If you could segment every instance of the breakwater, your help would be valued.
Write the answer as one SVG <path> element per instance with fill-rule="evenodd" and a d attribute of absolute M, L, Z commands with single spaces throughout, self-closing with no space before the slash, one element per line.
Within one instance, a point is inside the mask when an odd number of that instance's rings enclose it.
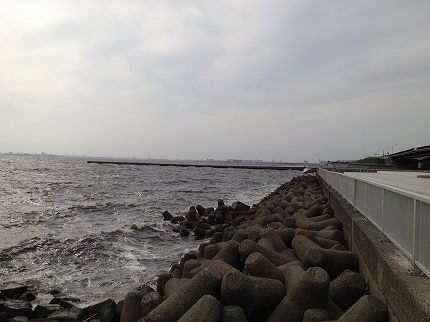
<path fill-rule="evenodd" d="M 283 321 L 312 321 L 325 320 L 356 321 L 384 321 L 387 317 L 387 307 L 375 297 L 368 295 L 366 280 L 357 272 L 359 259 L 345 248 L 341 224 L 333 215 L 333 211 L 314 176 L 303 176 L 283 185 L 250 209 L 240 202 L 229 206 L 219 202 L 217 209 L 197 210 L 201 207 L 192 208 L 177 225 L 193 231 L 198 236 L 196 227 L 203 229 L 208 240 L 203 241 L 198 250 L 187 253 L 166 272 L 160 274 L 155 287 L 144 285 L 127 294 L 126 298 L 118 303 L 108 300 L 89 307 L 81 308 L 59 295 L 52 297 L 62 299 L 52 311 L 45 310 L 45 316 L 58 320 L 81 320 L 97 318 L 103 321 L 119 320 L 123 322 L 136 321 L 142 317 L 146 321 Z M 22 288 L 2 290 L 4 299 L 1 303 L 0 310 L 6 311 L 9 316 L 18 314 L 34 316 L 34 310 L 18 311 L 10 307 L 25 302 L 20 298 L 25 292 Z M 215 223 L 211 225 L 207 220 L 215 213 Z M 60 303 L 69 303 L 69 308 L 62 307 Z M 14 303 L 10 298 L 17 298 Z"/>
<path fill-rule="evenodd" d="M 205 168 L 228 169 L 240 169 L 263 170 L 292 170 L 303 171 L 306 167 L 302 165 L 279 165 L 263 163 L 259 164 L 248 164 L 226 163 L 190 162 L 139 162 L 117 161 L 94 160 L 90 160 L 86 163 L 93 164 L 99 164 L 122 165 L 127 165 L 150 166 L 167 166 L 182 167 L 189 168 L 187 167 Z"/>

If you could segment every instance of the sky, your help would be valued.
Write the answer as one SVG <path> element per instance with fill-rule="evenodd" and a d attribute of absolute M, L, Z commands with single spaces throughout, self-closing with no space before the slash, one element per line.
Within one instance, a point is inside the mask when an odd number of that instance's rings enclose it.
<path fill-rule="evenodd" d="M 0 152 L 42 152 L 73 155 L 197 159 L 255 159 L 292 161 L 347 160 L 430 144 L 430 2 L 426 0 L 371 0 L 349 1 L 340 0 L 218 1 L 194 0 L 91 0 L 0 0 Z"/>

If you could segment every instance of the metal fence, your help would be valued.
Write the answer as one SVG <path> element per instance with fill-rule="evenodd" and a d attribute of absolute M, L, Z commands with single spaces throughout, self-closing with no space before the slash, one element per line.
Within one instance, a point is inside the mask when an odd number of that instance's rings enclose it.
<path fill-rule="evenodd" d="M 408 256 L 414 266 L 419 268 L 425 274 L 430 277 L 430 198 L 425 195 L 390 186 L 379 182 L 374 182 L 368 179 L 352 177 L 342 173 L 327 171 L 319 167 L 318 173 L 321 178 L 330 186 L 338 192 L 377 227 L 397 246 Z"/>

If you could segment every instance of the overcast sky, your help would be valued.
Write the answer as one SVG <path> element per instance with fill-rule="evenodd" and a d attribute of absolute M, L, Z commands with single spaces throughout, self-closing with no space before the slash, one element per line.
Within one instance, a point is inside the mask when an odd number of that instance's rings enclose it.
<path fill-rule="evenodd" d="M 222 159 L 232 158 L 298 161 L 353 159 L 384 151 L 405 149 L 430 143 L 430 0 L 294 1 L 227 1 L 177 0 L 165 1 L 51 0 L 0 0 L 0 152 L 18 151 L 103 156 L 157 157 L 163 158 Z"/>

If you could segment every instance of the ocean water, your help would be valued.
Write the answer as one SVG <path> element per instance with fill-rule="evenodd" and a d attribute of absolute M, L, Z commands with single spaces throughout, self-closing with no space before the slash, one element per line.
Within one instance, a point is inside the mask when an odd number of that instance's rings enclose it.
<path fill-rule="evenodd" d="M 194 249 L 201 243 L 192 237 L 184 238 L 171 231 L 173 225 L 163 221 L 162 212 L 167 209 L 173 214 L 185 213 L 191 205 L 216 206 L 218 198 L 229 204 L 239 200 L 251 205 L 301 172 L 293 171 L 163 167 L 157 166 L 126 166 L 87 164 L 86 160 L 74 158 L 20 157 L 5 156 L 0 158 L 0 282 L 21 281 L 34 286 L 41 292 L 57 288 L 88 303 L 108 298 L 119 300 L 132 288 L 145 283 L 154 281 L 157 273 L 168 269 L 171 263 L 177 261 L 184 252 Z M 132 224 L 139 226 L 138 230 L 131 229 Z"/>

